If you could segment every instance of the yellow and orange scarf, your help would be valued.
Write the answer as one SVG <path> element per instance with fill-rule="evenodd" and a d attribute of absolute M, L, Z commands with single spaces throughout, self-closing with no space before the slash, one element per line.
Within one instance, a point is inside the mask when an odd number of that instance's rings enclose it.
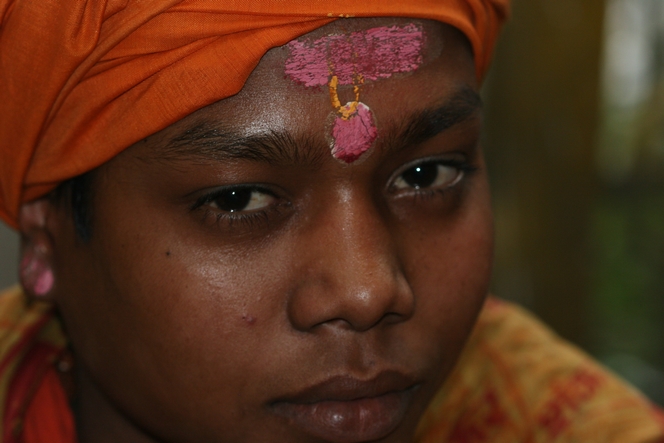
<path fill-rule="evenodd" d="M 0 411 L 2 419 L 0 429 L 3 443 L 75 443 L 75 430 L 73 418 L 68 406 L 68 401 L 54 366 L 66 347 L 66 340 L 50 305 L 43 303 L 29 303 L 19 287 L 14 287 L 0 296 Z"/>

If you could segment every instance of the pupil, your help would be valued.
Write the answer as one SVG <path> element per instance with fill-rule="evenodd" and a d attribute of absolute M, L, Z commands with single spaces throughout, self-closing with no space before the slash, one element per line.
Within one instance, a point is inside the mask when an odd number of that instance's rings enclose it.
<path fill-rule="evenodd" d="M 436 180 L 438 173 L 438 165 L 436 164 L 419 165 L 406 171 L 401 175 L 407 184 L 417 189 L 431 186 Z"/>
<path fill-rule="evenodd" d="M 246 208 L 251 199 L 252 189 L 243 189 L 241 190 L 236 190 L 225 192 L 216 199 L 216 203 L 219 208 L 220 209 L 227 212 L 233 212 L 240 211 Z"/>

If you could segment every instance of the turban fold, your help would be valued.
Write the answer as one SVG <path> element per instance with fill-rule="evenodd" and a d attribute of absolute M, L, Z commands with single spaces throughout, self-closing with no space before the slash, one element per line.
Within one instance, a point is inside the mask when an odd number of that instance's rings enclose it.
<path fill-rule="evenodd" d="M 95 168 L 136 142 L 164 128 L 201 108 L 238 92 L 265 52 L 341 17 L 406 17 L 432 19 L 450 24 L 464 33 L 472 45 L 478 78 L 482 78 L 487 70 L 499 29 L 508 14 L 508 0 L 90 0 L 0 0 L 0 217 L 13 227 L 17 227 L 17 214 L 21 204 L 46 194 L 61 182 Z"/>

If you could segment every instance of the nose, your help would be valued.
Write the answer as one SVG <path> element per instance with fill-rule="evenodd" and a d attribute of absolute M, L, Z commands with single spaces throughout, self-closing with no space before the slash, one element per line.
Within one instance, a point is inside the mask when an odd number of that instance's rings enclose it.
<path fill-rule="evenodd" d="M 380 324 L 393 324 L 403 322 L 413 315 L 415 304 L 413 293 L 401 267 L 395 240 L 392 236 L 387 218 L 383 216 L 368 196 L 347 195 L 328 205 L 309 221 L 298 237 L 304 251 L 298 263 L 300 277 L 288 300 L 288 313 L 291 324 L 298 330 L 307 331 L 323 326 L 361 331 L 366 331 Z"/>

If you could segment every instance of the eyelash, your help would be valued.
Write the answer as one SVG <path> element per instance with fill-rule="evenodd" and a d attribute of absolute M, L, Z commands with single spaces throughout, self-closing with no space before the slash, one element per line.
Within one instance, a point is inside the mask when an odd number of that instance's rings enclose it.
<path fill-rule="evenodd" d="M 235 228 L 238 223 L 240 228 L 245 228 L 249 229 L 269 226 L 273 218 L 279 216 L 284 208 L 290 206 L 290 202 L 280 197 L 265 187 L 254 185 L 238 185 L 216 189 L 198 198 L 191 207 L 190 211 L 203 210 L 203 220 L 213 219 L 215 224 L 221 228 Z M 449 192 L 459 188 L 459 184 L 479 169 L 465 160 L 455 159 L 425 158 L 406 165 L 398 170 L 389 181 L 389 188 L 392 194 L 401 193 L 405 197 L 409 197 L 418 200 L 426 200 L 447 194 Z M 462 175 L 454 184 L 443 188 L 415 188 L 402 192 L 393 190 L 395 180 L 409 170 L 416 167 L 433 164 L 454 168 Z M 219 208 L 215 209 L 210 205 L 234 191 L 247 191 L 258 192 L 273 197 L 276 202 L 254 211 L 225 211 Z"/>
<path fill-rule="evenodd" d="M 408 171 L 416 167 L 421 166 L 435 164 L 453 168 L 463 175 L 453 184 L 443 188 L 415 188 L 403 193 L 405 196 L 414 197 L 417 199 L 427 199 L 442 195 L 459 188 L 462 182 L 480 169 L 465 159 L 456 158 L 454 159 L 443 159 L 434 157 L 419 159 L 400 168 L 389 180 L 389 191 L 394 194 L 400 192 L 394 189 L 394 184 L 395 180 Z"/>
<path fill-rule="evenodd" d="M 249 228 L 261 227 L 267 226 L 275 215 L 279 215 L 284 207 L 290 205 L 290 203 L 281 199 L 273 192 L 261 186 L 249 185 L 241 185 L 239 186 L 231 186 L 215 190 L 200 197 L 190 208 L 192 212 L 198 210 L 203 210 L 203 219 L 206 220 L 213 217 L 215 223 L 221 227 L 233 228 L 236 223 L 240 224 L 240 227 Z M 277 203 L 268 205 L 263 209 L 252 211 L 236 211 L 230 212 L 219 209 L 215 210 L 210 205 L 232 191 L 256 191 L 270 196 L 276 199 Z"/>

